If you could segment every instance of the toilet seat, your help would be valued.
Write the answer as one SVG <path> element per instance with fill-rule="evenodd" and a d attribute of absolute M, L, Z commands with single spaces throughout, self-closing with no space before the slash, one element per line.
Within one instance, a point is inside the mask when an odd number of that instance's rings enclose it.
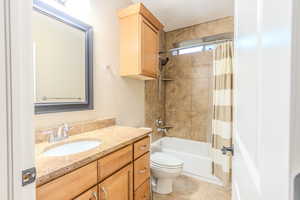
<path fill-rule="evenodd" d="M 152 186 L 153 191 L 158 193 L 161 194 L 168 194 L 172 192 L 173 190 L 173 183 L 174 179 L 180 175 L 183 169 L 183 165 L 184 163 L 182 160 L 178 159 L 174 156 L 161 152 L 153 152 L 150 157 L 151 163 L 151 174 L 153 178 L 154 183 Z"/>
<path fill-rule="evenodd" d="M 159 165 L 151 163 L 151 167 L 154 168 L 162 169 L 171 170 L 181 169 L 183 167 L 181 166 L 176 166 L 172 167 Z"/>
<path fill-rule="evenodd" d="M 184 162 L 172 156 L 165 153 L 160 152 L 156 152 L 151 155 L 151 166 L 159 168 L 175 169 L 180 168 L 182 167 Z"/>

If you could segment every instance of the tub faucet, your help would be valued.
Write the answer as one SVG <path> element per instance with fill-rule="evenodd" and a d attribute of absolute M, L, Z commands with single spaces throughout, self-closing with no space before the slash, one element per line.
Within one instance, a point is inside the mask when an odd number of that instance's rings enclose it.
<path fill-rule="evenodd" d="M 164 125 L 164 121 L 160 119 L 157 119 L 155 122 L 156 127 L 162 127 Z"/>
<path fill-rule="evenodd" d="M 163 133 L 163 134 L 167 134 L 168 133 L 168 129 L 165 127 L 161 128 L 157 128 L 157 131 Z"/>
<path fill-rule="evenodd" d="M 157 132 L 162 133 L 166 135 L 168 132 L 168 130 L 172 128 L 172 126 L 166 126 L 164 121 L 160 119 L 156 119 L 158 120 L 155 120 L 155 123 Z"/>

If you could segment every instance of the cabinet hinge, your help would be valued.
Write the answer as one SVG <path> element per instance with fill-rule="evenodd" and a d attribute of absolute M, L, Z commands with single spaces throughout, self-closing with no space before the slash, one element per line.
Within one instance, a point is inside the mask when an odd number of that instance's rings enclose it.
<path fill-rule="evenodd" d="M 35 182 L 36 178 L 36 169 L 34 166 L 33 168 L 29 168 L 29 169 L 22 170 L 22 186 L 25 186 Z"/>

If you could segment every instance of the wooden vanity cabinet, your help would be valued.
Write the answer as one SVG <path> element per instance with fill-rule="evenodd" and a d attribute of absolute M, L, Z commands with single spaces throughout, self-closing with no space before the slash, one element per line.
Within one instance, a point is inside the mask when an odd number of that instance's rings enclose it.
<path fill-rule="evenodd" d="M 150 156 L 149 150 L 150 146 L 150 138 L 148 136 L 140 140 L 117 150 L 95 161 L 43 185 L 36 188 L 37 196 L 37 200 L 150 200 L 150 166 L 149 162 Z"/>
<path fill-rule="evenodd" d="M 146 9 L 142 3 L 138 3 L 121 10 L 118 13 L 120 24 L 120 75 L 137 79 L 145 80 L 154 79 L 157 75 L 157 71 L 159 63 L 159 38 L 160 32 L 163 28 L 163 26 L 159 21 L 150 11 Z"/>

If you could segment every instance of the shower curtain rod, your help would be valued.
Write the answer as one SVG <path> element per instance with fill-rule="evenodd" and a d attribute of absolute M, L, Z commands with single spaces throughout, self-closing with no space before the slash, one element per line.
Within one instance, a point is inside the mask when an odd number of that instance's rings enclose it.
<path fill-rule="evenodd" d="M 223 40 L 218 40 L 206 42 L 202 42 L 191 45 L 183 46 L 184 47 L 173 48 L 166 51 L 159 52 L 160 54 L 164 54 L 165 53 L 177 51 L 190 48 L 202 46 L 216 44 L 225 42 L 230 41 L 232 41 L 232 39 L 221 39 Z"/>

